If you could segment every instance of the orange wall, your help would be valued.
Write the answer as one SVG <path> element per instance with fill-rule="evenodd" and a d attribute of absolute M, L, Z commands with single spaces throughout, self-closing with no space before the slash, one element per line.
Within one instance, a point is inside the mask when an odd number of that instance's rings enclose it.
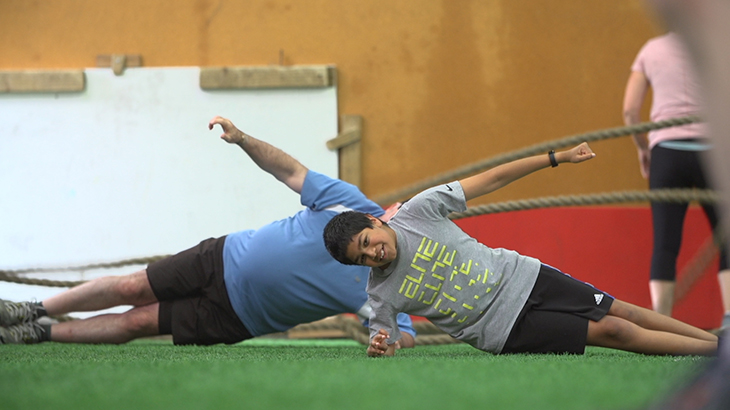
<path fill-rule="evenodd" d="M 86 0 L 31 1 L 27 0 L 0 0 L 0 69 L 79 68 L 94 66 L 96 55 L 115 53 L 142 54 L 145 66 L 202 66 L 278 64 L 283 53 L 283 64 L 336 64 L 339 74 L 339 113 L 365 116 L 363 190 L 374 197 L 455 167 L 532 144 L 595 129 L 622 125 L 621 100 L 630 65 L 640 46 L 659 31 L 648 12 L 635 0 L 588 1 L 478 0 L 130 0 L 123 2 Z M 565 166 L 538 174 L 492 195 L 491 201 L 547 195 L 646 188 L 646 184 L 639 175 L 635 152 L 628 138 L 593 144 L 598 159 L 579 167 Z"/>
<path fill-rule="evenodd" d="M 129 0 L 122 2 L 91 0 L 1 0 L 0 5 L 0 69 L 79 68 L 94 66 L 96 55 L 116 53 L 142 54 L 145 66 L 184 66 L 334 64 L 338 69 L 339 114 L 361 114 L 365 119 L 363 149 L 363 190 L 374 198 L 450 169 L 533 144 L 596 129 L 622 125 L 621 102 L 630 65 L 643 42 L 662 31 L 637 0 L 304 0 Z M 491 215 L 484 220 L 505 222 L 498 230 L 485 224 L 487 244 L 512 248 L 537 256 L 630 301 L 648 306 L 647 282 L 651 234 L 647 207 L 641 206 L 643 222 L 633 225 L 636 215 L 605 219 L 622 209 L 585 214 L 575 209 L 550 211 L 550 219 Z M 639 174 L 633 143 L 626 137 L 592 144 L 598 158 L 587 163 L 544 170 L 473 204 L 549 195 L 571 194 L 647 188 Z M 708 328 L 717 324 L 716 304 L 707 316 L 679 313 L 691 322 Z M 561 245 L 561 249 L 532 247 L 533 242 Z M 701 241 L 702 234 L 689 234 L 693 243 Z M 542 215 L 540 210 L 519 215 Z"/>

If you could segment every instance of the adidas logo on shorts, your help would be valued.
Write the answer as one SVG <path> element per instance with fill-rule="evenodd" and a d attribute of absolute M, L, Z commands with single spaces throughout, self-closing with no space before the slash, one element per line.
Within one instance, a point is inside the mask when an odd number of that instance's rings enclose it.
<path fill-rule="evenodd" d="M 604 294 L 600 293 L 598 294 L 594 294 L 594 298 L 597 305 L 601 305 L 600 304 L 604 297 Z"/>

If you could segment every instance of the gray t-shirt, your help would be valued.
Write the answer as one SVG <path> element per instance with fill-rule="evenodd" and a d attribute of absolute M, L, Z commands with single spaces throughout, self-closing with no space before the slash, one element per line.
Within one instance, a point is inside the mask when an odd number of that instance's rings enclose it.
<path fill-rule="evenodd" d="M 492 249 L 478 242 L 446 217 L 451 213 L 464 211 L 466 207 L 465 197 L 460 183 L 455 182 L 430 188 L 408 201 L 388 224 L 397 234 L 397 258 L 384 270 L 377 268 L 371 269 L 367 289 L 373 309 L 370 320 L 371 338 L 382 328 L 390 333 L 389 344 L 399 340 L 400 336 L 396 323 L 396 314 L 400 312 L 426 317 L 438 327 L 452 336 L 482 350 L 495 353 L 500 353 L 507 338 L 536 281 L 541 264 L 539 260 L 504 249 Z"/>

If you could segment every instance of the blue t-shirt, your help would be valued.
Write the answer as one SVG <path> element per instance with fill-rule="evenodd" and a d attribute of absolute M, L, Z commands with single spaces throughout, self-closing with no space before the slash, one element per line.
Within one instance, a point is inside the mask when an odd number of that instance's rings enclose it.
<path fill-rule="evenodd" d="M 355 313 L 365 304 L 367 297 L 365 290 L 369 269 L 365 267 L 342 265 L 331 257 L 324 246 L 323 231 L 325 226 L 337 213 L 349 210 L 356 210 L 379 216 L 383 214 L 383 209 L 365 197 L 356 186 L 309 170 L 305 179 L 301 194 L 301 203 L 307 208 L 290 217 L 273 222 L 257 230 L 246 230 L 227 235 L 223 251 L 225 283 L 233 309 L 251 334 L 255 336 L 284 331 L 298 324 L 310 322 L 345 312 Z M 409 333 L 414 334 L 409 317 L 402 315 L 398 320 Z"/>

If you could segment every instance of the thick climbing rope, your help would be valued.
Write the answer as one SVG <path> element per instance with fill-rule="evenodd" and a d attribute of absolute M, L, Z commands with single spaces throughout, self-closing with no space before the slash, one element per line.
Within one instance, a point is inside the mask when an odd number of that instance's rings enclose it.
<path fill-rule="evenodd" d="M 689 292 L 704 274 L 725 243 L 726 237 L 722 229 L 717 229 L 713 235 L 707 239 L 700 248 L 677 276 L 677 281 L 674 294 L 675 304 L 684 299 Z"/>
<path fill-rule="evenodd" d="M 579 195 L 553 196 L 493 203 L 472 207 L 461 213 L 453 213 L 448 217 L 453 220 L 474 216 L 488 214 L 523 210 L 553 207 L 598 205 L 620 203 L 629 203 L 649 201 L 654 202 L 686 203 L 694 201 L 704 204 L 711 204 L 717 202 L 718 198 L 717 193 L 711 190 L 685 189 L 659 189 L 648 191 L 625 191 Z"/>
<path fill-rule="evenodd" d="M 515 151 L 499 155 L 485 160 L 470 164 L 425 180 L 421 181 L 389 194 L 378 197 L 373 201 L 384 206 L 404 199 L 433 186 L 453 181 L 499 165 L 527 157 L 547 152 L 552 149 L 557 149 L 577 145 L 583 142 L 591 142 L 671 127 L 693 123 L 702 121 L 698 116 L 687 116 L 656 122 L 647 122 L 634 125 L 606 129 L 570 136 L 560 139 L 537 144 Z"/>
<path fill-rule="evenodd" d="M 714 203 L 718 200 L 717 194 L 710 190 L 680 189 L 665 189 L 648 191 L 629 191 L 581 195 L 555 196 L 495 203 L 472 207 L 463 212 L 449 215 L 453 220 L 480 215 L 550 207 L 598 205 L 616 203 L 627 203 L 647 201 L 685 203 L 695 201 L 705 204 Z M 58 281 L 20 277 L 21 274 L 69 271 L 83 271 L 95 269 L 147 264 L 164 258 L 168 255 L 162 255 L 143 258 L 129 259 L 108 263 L 104 263 L 73 267 L 55 268 L 37 268 L 17 270 L 0 270 L 0 281 L 31 285 L 55 287 L 72 287 L 83 283 L 83 281 Z"/>
<path fill-rule="evenodd" d="M 127 259 L 113 262 L 84 265 L 83 266 L 63 267 L 37 268 L 33 268 L 14 270 L 0 270 L 0 281 L 22 284 L 52 287 L 72 287 L 83 283 L 86 281 L 59 281 L 21 277 L 17 275 L 39 273 L 66 272 L 80 272 L 97 269 L 104 269 L 134 265 L 145 265 L 168 257 L 170 255 L 160 255 L 148 257 Z"/>
<path fill-rule="evenodd" d="M 369 345 L 369 332 L 357 319 L 346 315 L 338 315 L 335 323 L 315 322 L 308 324 L 299 325 L 294 329 L 301 330 L 340 330 L 344 332 L 347 337 L 364 345 Z M 441 345 L 445 344 L 462 343 L 435 327 L 431 322 L 425 321 L 414 321 L 413 326 L 419 336 L 415 338 L 415 345 Z"/>

